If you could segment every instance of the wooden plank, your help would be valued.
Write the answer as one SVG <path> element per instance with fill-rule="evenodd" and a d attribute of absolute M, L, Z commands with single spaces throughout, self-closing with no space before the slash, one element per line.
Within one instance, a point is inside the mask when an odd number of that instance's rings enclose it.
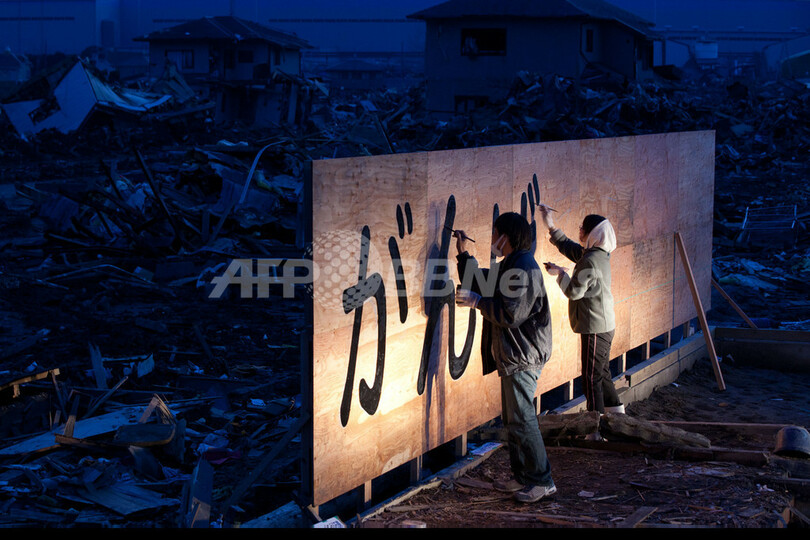
<path fill-rule="evenodd" d="M 357 515 L 356 522 L 361 523 L 378 515 L 390 507 L 399 504 L 424 491 L 437 488 L 444 482 L 441 478 L 435 477 L 418 486 L 414 486 L 374 507 Z M 346 524 L 352 524 L 353 520 Z"/>
<path fill-rule="evenodd" d="M 177 505 L 177 500 L 163 498 L 160 493 L 137 486 L 133 484 L 118 483 L 101 489 L 86 489 L 80 490 L 81 496 L 93 502 L 111 510 L 121 515 L 126 516 L 140 512 Z"/>
<path fill-rule="evenodd" d="M 113 432 L 122 425 L 133 423 L 138 417 L 142 409 L 141 407 L 131 407 L 95 417 L 76 421 L 72 433 L 73 438 L 82 439 Z M 48 449 L 56 446 L 54 435 L 64 430 L 64 426 L 58 426 L 57 428 L 49 432 L 7 447 L 0 449 L 0 455 L 6 456 L 17 455 Z"/>
<path fill-rule="evenodd" d="M 789 478 L 774 476 L 766 476 L 761 478 L 762 482 L 770 486 L 781 487 L 798 495 L 805 497 L 810 496 L 810 479 L 798 478 Z"/>
<path fill-rule="evenodd" d="M 755 338 L 721 338 L 717 340 L 718 354 L 725 356 L 730 356 L 741 365 L 748 365 L 766 369 L 774 369 L 786 372 L 810 372 L 810 341 L 789 341 L 780 336 L 781 339 L 762 339 L 766 335 L 761 335 L 759 339 Z M 762 331 L 749 330 L 757 333 Z"/>
<path fill-rule="evenodd" d="M 98 389 L 107 389 L 106 378 L 106 371 L 103 364 L 104 360 L 97 346 L 91 343 L 88 344 L 92 368 L 96 383 Z"/>
<path fill-rule="evenodd" d="M 749 318 L 739 306 L 713 278 L 712 278 L 711 282 L 713 287 L 728 301 L 731 306 L 743 319 L 751 328 L 756 329 L 758 328 L 754 322 Z"/>
<path fill-rule="evenodd" d="M 96 410 L 114 394 L 128 379 L 128 376 L 125 376 L 112 388 L 101 396 L 94 402 L 86 413 L 84 417 L 92 417 Z"/>
<path fill-rule="evenodd" d="M 60 374 L 59 368 L 50 370 L 18 378 L 6 383 L 0 384 L 0 391 L 11 387 L 14 389 L 14 393 L 13 397 L 19 397 L 19 387 L 24 384 L 31 382 L 40 380 L 51 377 L 54 377 Z"/>
<path fill-rule="evenodd" d="M 675 235 L 676 243 L 685 269 L 700 323 L 706 342 L 707 348 L 718 385 L 719 390 L 723 391 L 726 389 L 722 374 L 709 327 L 691 267 L 680 233 L 676 232 Z"/>
<path fill-rule="evenodd" d="M 622 528 L 635 528 L 643 521 L 657 511 L 657 507 L 649 507 L 645 506 L 638 509 L 622 521 L 617 523 L 617 527 Z"/>
<path fill-rule="evenodd" d="M 189 481 L 187 506 L 183 509 L 187 512 L 184 517 L 184 524 L 186 528 L 209 528 L 213 498 L 213 479 L 214 471 L 212 465 L 203 458 L 200 458 Z"/>
<path fill-rule="evenodd" d="M 716 327 L 716 339 L 741 341 L 746 342 L 781 341 L 803 343 L 810 343 L 810 331 L 801 331 L 770 329 L 756 329 L 754 330 L 742 328 Z"/>
<path fill-rule="evenodd" d="M 775 435 L 781 429 L 789 425 L 787 424 L 747 423 L 711 422 L 671 421 L 653 421 L 653 422 L 683 429 L 688 431 L 692 429 L 699 430 L 721 430 L 752 434 L 758 434 L 768 436 Z"/>
<path fill-rule="evenodd" d="M 698 350 L 702 349 L 705 345 L 705 340 L 698 334 L 678 343 L 674 347 L 661 352 L 642 363 L 635 366 L 623 374 L 632 387 L 640 382 L 663 370 L 670 365 L 677 362 L 682 358 Z"/>

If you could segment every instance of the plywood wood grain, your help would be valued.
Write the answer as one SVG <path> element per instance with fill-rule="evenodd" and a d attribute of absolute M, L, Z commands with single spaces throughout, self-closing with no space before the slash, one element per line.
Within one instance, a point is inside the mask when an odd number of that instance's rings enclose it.
<path fill-rule="evenodd" d="M 536 232 L 533 254 L 538 262 L 550 261 L 572 267 L 549 241 L 536 207 L 540 202 L 556 209 L 555 223 L 574 239 L 584 215 L 595 213 L 607 216 L 616 228 L 619 247 L 610 255 L 617 324 L 612 353 L 614 357 L 694 317 L 694 308 L 674 245 L 675 230 L 683 236 L 701 294 L 708 304 L 710 290 L 714 136 L 711 131 L 578 141 L 571 141 L 317 161 L 312 163 L 313 249 L 312 408 L 312 504 L 322 504 L 500 415 L 500 382 L 496 372 L 484 376 L 480 352 L 482 317 L 475 311 L 455 306 L 453 299 L 458 281 L 456 243 L 447 227 L 464 230 L 475 242 L 468 247 L 484 269 L 490 265 L 490 240 L 494 216 L 511 211 L 523 213 Z M 571 331 L 566 300 L 553 277 L 543 274 L 552 316 L 553 345 L 551 358 L 542 371 L 538 395 L 580 376 L 579 337 Z"/>

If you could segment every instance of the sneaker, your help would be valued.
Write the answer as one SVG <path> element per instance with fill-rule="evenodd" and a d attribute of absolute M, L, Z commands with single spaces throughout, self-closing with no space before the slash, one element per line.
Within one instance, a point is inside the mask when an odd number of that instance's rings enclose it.
<path fill-rule="evenodd" d="M 517 491 L 514 496 L 517 501 L 524 503 L 534 503 L 547 496 L 553 495 L 557 491 L 556 487 L 553 483 L 549 486 L 535 485 L 528 485 L 522 490 Z"/>
<path fill-rule="evenodd" d="M 502 480 L 497 480 L 493 482 L 493 486 L 495 490 L 502 492 L 509 493 L 513 493 L 519 491 L 525 487 L 525 485 L 519 482 L 516 479 L 512 478 L 506 481 Z"/>

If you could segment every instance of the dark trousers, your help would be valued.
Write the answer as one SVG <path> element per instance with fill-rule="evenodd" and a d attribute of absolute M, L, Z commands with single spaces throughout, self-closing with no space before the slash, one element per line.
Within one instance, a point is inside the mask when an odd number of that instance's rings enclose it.
<path fill-rule="evenodd" d="M 613 383 L 610 371 L 610 352 L 614 331 L 596 334 L 581 334 L 582 380 L 588 411 L 597 411 L 603 414 L 605 407 L 615 407 L 621 404 Z"/>
<path fill-rule="evenodd" d="M 545 446 L 539 427 L 535 405 L 533 401 L 540 370 L 529 370 L 515 373 L 501 378 L 502 418 L 506 428 L 511 469 L 516 480 L 525 485 L 543 485 L 548 486 L 553 483 Z"/>

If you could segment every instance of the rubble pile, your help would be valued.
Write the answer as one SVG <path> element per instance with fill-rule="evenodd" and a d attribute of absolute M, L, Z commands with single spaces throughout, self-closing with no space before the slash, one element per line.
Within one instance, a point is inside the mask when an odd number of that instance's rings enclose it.
<path fill-rule="evenodd" d="M 810 263 L 807 224 L 810 89 L 787 82 L 752 85 L 705 78 L 693 81 L 612 82 L 597 78 L 579 83 L 559 77 L 519 73 L 507 99 L 464 114 L 438 116 L 425 110 L 422 85 L 406 91 L 388 90 L 350 98 L 319 97 L 301 123 L 259 130 L 240 125 L 214 125 L 208 109 L 169 118 L 148 118 L 138 122 L 95 122 L 70 135 L 47 130 L 23 140 L 10 129 L 0 130 L 0 292 L 0 524 L 67 526 L 226 526 L 250 521 L 295 498 L 299 484 L 297 432 L 300 427 L 300 337 L 304 320 L 304 302 L 271 289 L 270 298 L 242 298 L 232 286 L 221 299 L 210 299 L 211 281 L 235 258 L 299 258 L 305 249 L 301 235 L 303 176 L 308 160 L 508 144 L 708 129 L 717 130 L 714 277 L 759 324 L 800 328 L 808 320 Z M 793 209 L 789 227 L 756 239 L 749 227 L 753 213 L 773 207 Z M 718 301 L 718 315 L 740 321 Z"/>

